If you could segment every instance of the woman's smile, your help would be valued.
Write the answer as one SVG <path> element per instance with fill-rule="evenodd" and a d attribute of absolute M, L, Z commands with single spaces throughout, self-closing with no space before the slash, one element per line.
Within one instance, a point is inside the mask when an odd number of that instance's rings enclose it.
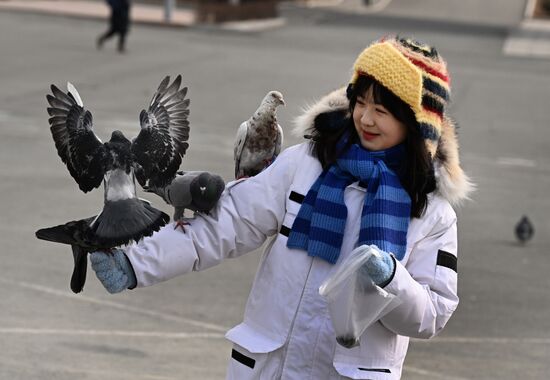
<path fill-rule="evenodd" d="M 370 141 L 374 139 L 380 135 L 378 134 L 377 134 L 365 131 L 362 131 L 362 135 L 364 140 Z"/>

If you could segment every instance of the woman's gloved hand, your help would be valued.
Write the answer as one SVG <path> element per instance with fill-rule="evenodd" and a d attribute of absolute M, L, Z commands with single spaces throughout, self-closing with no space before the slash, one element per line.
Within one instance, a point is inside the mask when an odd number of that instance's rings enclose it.
<path fill-rule="evenodd" d="M 122 249 L 117 249 L 109 253 L 101 251 L 95 251 L 90 254 L 90 259 L 92 268 L 95 272 L 97 277 L 108 292 L 112 294 L 117 293 L 129 288 L 134 288 L 137 284 L 136 276 L 129 260 Z"/>
<path fill-rule="evenodd" d="M 393 277 L 395 270 L 395 260 L 392 255 L 386 252 L 377 249 L 362 266 L 360 270 L 365 272 L 373 281 L 377 285 L 381 287 L 386 286 L 390 282 Z"/>

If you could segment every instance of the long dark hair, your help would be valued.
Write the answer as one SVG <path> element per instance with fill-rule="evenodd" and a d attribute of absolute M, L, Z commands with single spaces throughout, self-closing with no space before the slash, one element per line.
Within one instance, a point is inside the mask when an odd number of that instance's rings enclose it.
<path fill-rule="evenodd" d="M 315 120 L 315 125 L 310 132 L 313 143 L 312 151 L 324 169 L 335 163 L 337 158 L 342 152 L 337 150 L 337 144 L 344 134 L 348 133 L 350 137 L 347 148 L 352 144 L 356 143 L 361 144 L 355 128 L 352 115 L 358 97 L 363 96 L 372 86 L 374 102 L 382 105 L 398 120 L 407 126 L 407 135 L 405 140 L 406 152 L 406 158 L 400 168 L 396 173 L 400 179 L 402 185 L 411 198 L 411 217 L 421 217 L 427 206 L 427 195 L 435 190 L 436 186 L 432 158 L 427 150 L 422 137 L 413 111 L 407 104 L 380 83 L 370 76 L 359 76 L 355 84 L 349 87 L 347 93 L 349 101 L 349 112 L 340 111 L 318 115 Z"/>

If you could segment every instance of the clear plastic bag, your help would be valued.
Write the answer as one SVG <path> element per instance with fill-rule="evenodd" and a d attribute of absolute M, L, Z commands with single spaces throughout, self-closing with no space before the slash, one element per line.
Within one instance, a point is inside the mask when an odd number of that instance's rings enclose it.
<path fill-rule="evenodd" d="M 401 303 L 399 298 L 376 285 L 365 270 L 361 270 L 362 265 L 373 255 L 381 255 L 377 245 L 362 245 L 353 250 L 346 259 L 342 261 L 336 271 L 319 287 L 319 293 L 327 300 L 330 314 L 338 343 L 346 348 L 350 348 L 359 345 L 359 339 L 368 326 L 379 319 Z"/>

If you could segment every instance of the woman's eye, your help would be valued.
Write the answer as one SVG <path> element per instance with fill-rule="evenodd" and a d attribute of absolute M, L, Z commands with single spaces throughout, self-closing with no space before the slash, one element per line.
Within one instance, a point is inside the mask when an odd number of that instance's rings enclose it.
<path fill-rule="evenodd" d="M 387 114 L 387 111 L 385 109 L 378 107 L 376 107 L 375 110 L 379 113 L 383 114 Z"/>
<path fill-rule="evenodd" d="M 365 104 L 364 100 L 360 99 L 357 99 L 356 103 L 362 106 L 366 105 Z"/>

